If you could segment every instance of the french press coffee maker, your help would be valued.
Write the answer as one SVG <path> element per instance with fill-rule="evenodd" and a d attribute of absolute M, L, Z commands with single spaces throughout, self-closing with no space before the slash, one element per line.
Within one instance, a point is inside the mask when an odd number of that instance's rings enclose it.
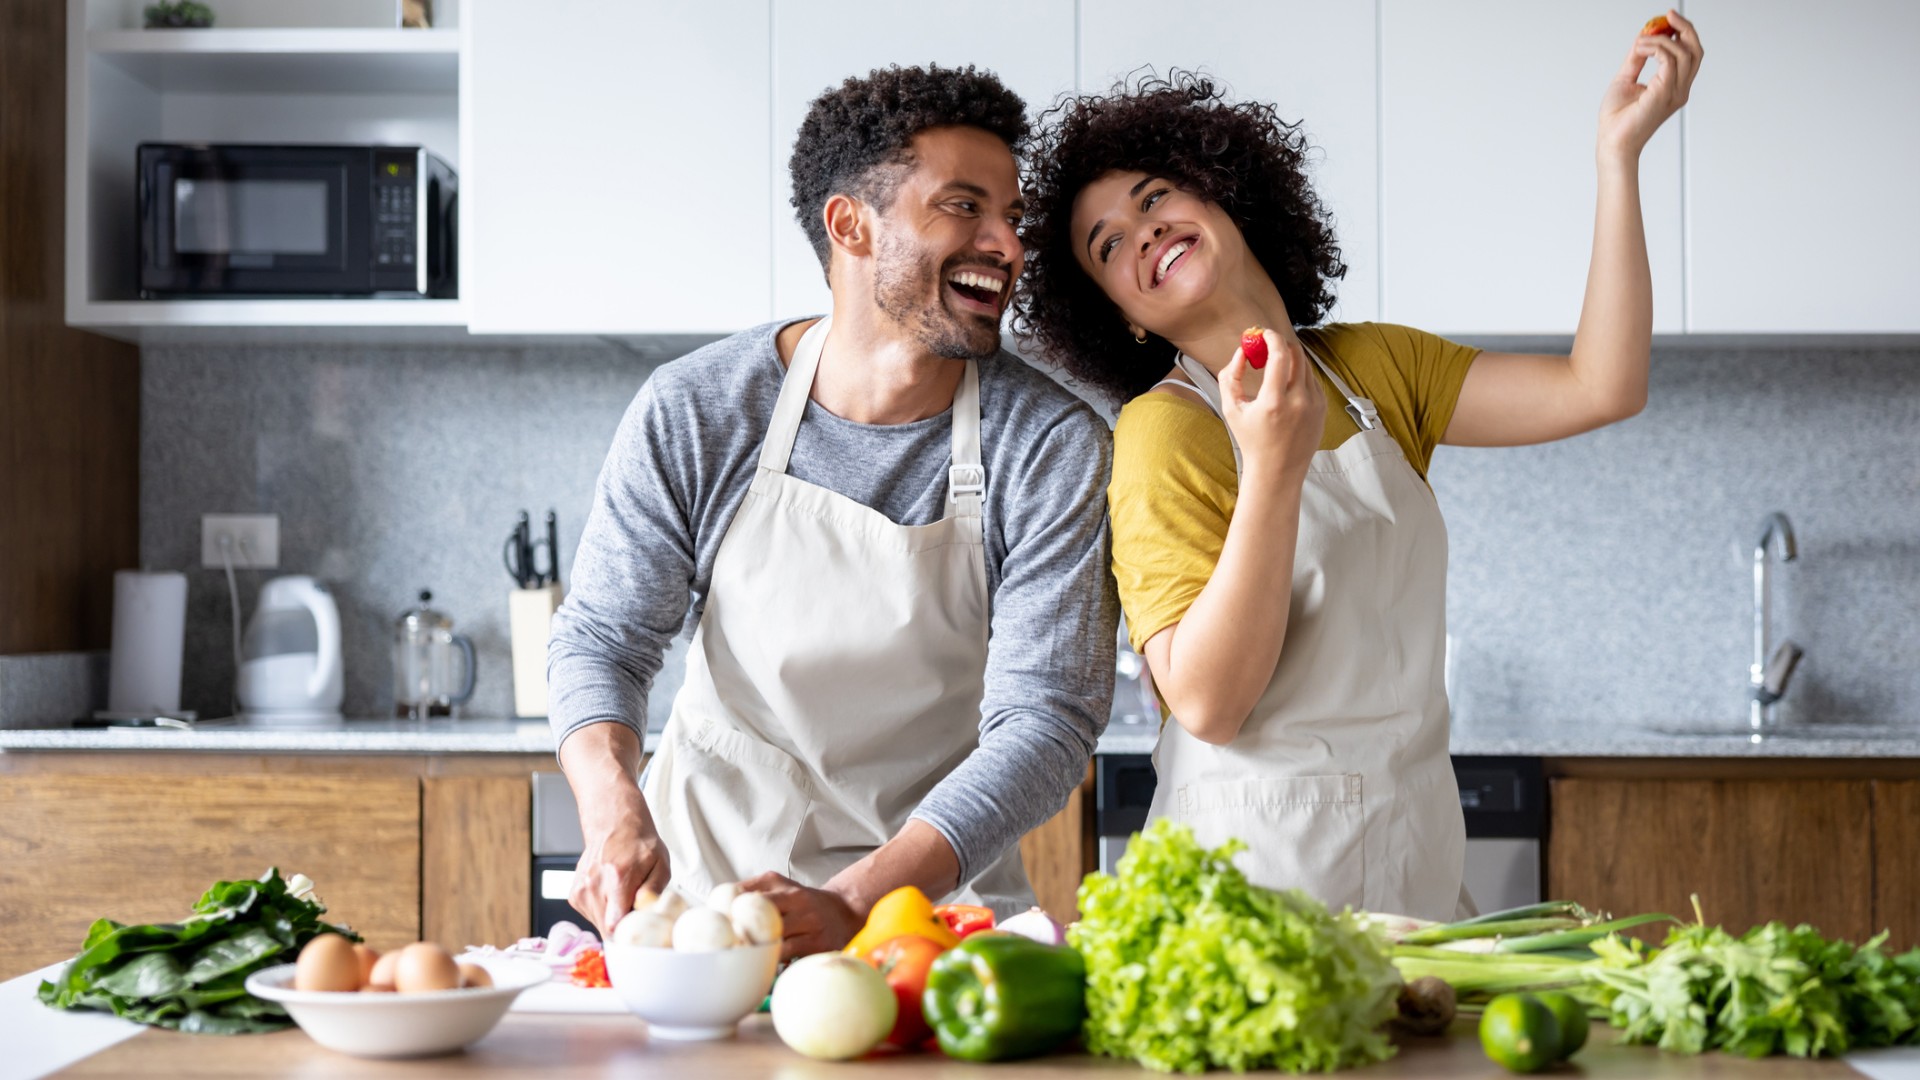
<path fill-rule="evenodd" d="M 431 591 L 421 590 L 418 607 L 407 610 L 396 622 L 393 649 L 395 705 L 396 717 L 415 720 L 451 716 L 455 707 L 466 703 L 473 694 L 476 676 L 474 645 L 468 636 L 454 633 L 452 619 L 430 608 Z M 462 656 L 462 677 L 456 688 L 454 655 Z"/>

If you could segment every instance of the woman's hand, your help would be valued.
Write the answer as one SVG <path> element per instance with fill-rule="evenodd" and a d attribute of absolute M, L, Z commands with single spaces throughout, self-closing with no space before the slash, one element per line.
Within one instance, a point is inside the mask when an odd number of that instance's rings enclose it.
<path fill-rule="evenodd" d="M 1695 26 L 1677 12 L 1669 12 L 1667 18 L 1676 36 L 1657 33 L 1636 36 L 1625 62 L 1606 89 L 1600 109 L 1598 152 L 1603 159 L 1634 161 L 1660 125 L 1686 103 L 1704 53 Z M 1646 85 L 1637 81 L 1648 60 L 1657 59 L 1657 70 Z"/>
<path fill-rule="evenodd" d="M 1320 444 L 1325 422 L 1326 400 L 1318 378 L 1299 341 L 1288 334 L 1285 340 L 1271 329 L 1264 333 L 1269 361 L 1263 371 L 1264 378 L 1254 396 L 1247 397 L 1244 382 L 1251 369 L 1239 347 L 1220 376 L 1223 417 L 1241 449 L 1243 471 L 1249 474 L 1280 476 L 1299 484 Z"/>

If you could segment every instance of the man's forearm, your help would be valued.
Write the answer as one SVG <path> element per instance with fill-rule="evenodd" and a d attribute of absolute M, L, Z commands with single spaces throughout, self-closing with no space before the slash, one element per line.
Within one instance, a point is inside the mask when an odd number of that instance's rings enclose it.
<path fill-rule="evenodd" d="M 897 888 L 912 885 L 936 900 L 958 888 L 960 864 L 952 845 L 937 829 L 923 821 L 911 819 L 893 838 L 832 878 L 824 888 L 841 896 L 862 920 L 877 900 Z"/>
<path fill-rule="evenodd" d="M 574 794 L 584 829 L 607 828 L 629 813 L 636 804 L 645 806 L 637 782 L 643 750 L 641 739 L 626 723 L 602 722 L 581 727 L 567 737 L 560 750 L 559 761 Z"/>

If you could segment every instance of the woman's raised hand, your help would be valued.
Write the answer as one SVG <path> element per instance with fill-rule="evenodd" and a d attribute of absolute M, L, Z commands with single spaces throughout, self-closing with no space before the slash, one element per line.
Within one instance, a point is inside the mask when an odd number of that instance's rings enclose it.
<path fill-rule="evenodd" d="M 1243 351 L 1238 347 L 1220 377 L 1223 417 L 1241 449 L 1244 474 L 1283 476 L 1298 484 L 1322 439 L 1327 402 L 1319 380 L 1298 339 L 1268 330 L 1263 332 L 1268 358 L 1260 385 L 1252 397 L 1247 396 L 1245 381 L 1251 371 Z"/>
<path fill-rule="evenodd" d="M 1704 53 L 1695 25 L 1675 11 L 1665 16 L 1673 33 L 1643 33 L 1636 37 L 1624 62 L 1604 92 L 1599 119 L 1599 154 L 1636 162 L 1640 152 L 1661 124 L 1686 103 Z M 1656 71 L 1647 84 L 1637 82 L 1649 58 L 1657 61 Z"/>

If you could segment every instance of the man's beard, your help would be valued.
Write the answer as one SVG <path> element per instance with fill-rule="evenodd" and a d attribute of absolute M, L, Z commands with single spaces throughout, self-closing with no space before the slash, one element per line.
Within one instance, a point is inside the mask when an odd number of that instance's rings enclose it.
<path fill-rule="evenodd" d="M 875 302 L 880 311 L 907 330 L 928 351 L 943 358 L 982 360 L 997 354 L 1001 339 L 999 319 L 978 314 L 957 312 L 948 307 L 944 270 L 937 270 L 907 245 L 881 237 L 876 244 Z"/>

